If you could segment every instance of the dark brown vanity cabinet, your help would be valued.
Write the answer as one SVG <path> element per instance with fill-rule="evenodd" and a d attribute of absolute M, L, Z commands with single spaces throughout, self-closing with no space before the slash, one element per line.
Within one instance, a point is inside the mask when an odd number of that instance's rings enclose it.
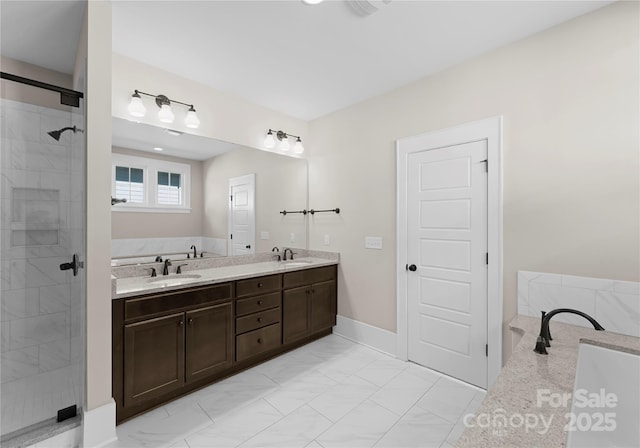
<path fill-rule="evenodd" d="M 285 344 L 290 343 L 330 328 L 336 324 L 337 302 L 337 266 L 328 266 L 312 269 L 302 270 L 284 274 L 283 279 L 283 340 Z"/>
<path fill-rule="evenodd" d="M 118 423 L 187 393 L 328 334 L 336 321 L 337 297 L 337 265 L 276 274 L 224 283 L 114 300 L 112 305 L 113 333 L 113 393 L 116 403 L 116 419 Z"/>
<path fill-rule="evenodd" d="M 113 301 L 113 391 L 117 406 L 117 421 L 122 420 L 196 387 L 225 372 L 233 366 L 234 350 L 233 305 L 233 285 L 229 283 L 215 286 Z"/>
<path fill-rule="evenodd" d="M 258 355 L 275 349 L 281 346 L 281 313 L 282 275 L 278 274 L 239 281 L 236 284 L 236 361 L 241 362 Z"/>

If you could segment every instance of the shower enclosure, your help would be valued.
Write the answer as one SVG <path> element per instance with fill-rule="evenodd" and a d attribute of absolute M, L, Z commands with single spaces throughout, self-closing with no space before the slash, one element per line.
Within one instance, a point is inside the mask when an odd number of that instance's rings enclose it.
<path fill-rule="evenodd" d="M 24 96 L 31 98 L 43 96 L 48 101 L 36 104 L 6 98 L 5 91 L 0 100 L 0 202 L 0 247 L 1 289 L 0 330 L 1 334 L 0 387 L 1 415 L 0 430 L 3 441 L 44 425 L 53 425 L 65 415 L 58 415 L 58 411 L 67 408 L 67 416 L 73 415 L 74 404 L 79 415 L 84 398 L 85 272 L 82 263 L 85 252 L 85 198 L 86 144 L 82 131 L 85 127 L 84 100 L 77 98 L 78 107 L 62 104 L 47 104 L 61 92 L 53 93 L 55 86 L 43 87 L 41 83 L 16 80 L 3 73 L 4 83 L 20 83 L 20 89 L 37 89 Z"/>

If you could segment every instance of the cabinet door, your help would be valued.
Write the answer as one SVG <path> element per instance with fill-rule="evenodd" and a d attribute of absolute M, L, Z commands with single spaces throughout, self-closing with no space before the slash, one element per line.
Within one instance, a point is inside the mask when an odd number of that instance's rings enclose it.
<path fill-rule="evenodd" d="M 310 330 L 309 311 L 309 300 L 310 288 L 307 286 L 282 291 L 283 293 L 283 341 L 285 344 L 299 339 L 308 335 Z"/>
<path fill-rule="evenodd" d="M 233 346 L 234 334 L 232 325 L 233 321 L 233 312 L 232 301 L 221 304 L 186 312 L 186 382 L 195 381 L 219 372 L 231 367 L 233 360 Z"/>
<path fill-rule="evenodd" d="M 315 332 L 327 329 L 335 325 L 337 296 L 335 280 L 319 283 L 311 285 L 311 299 L 310 303 L 311 313 L 311 332 Z"/>
<path fill-rule="evenodd" d="M 184 385 L 184 313 L 178 313 L 163 317 L 126 325 L 124 331 L 124 406 L 131 406 L 163 395 Z"/>

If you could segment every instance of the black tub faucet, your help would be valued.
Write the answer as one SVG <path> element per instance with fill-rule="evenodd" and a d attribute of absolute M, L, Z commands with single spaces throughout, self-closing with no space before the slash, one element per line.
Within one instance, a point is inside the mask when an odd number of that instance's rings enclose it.
<path fill-rule="evenodd" d="M 168 267 L 172 265 L 170 259 L 166 259 L 164 262 L 163 275 L 167 275 L 169 274 L 169 270 Z"/>
<path fill-rule="evenodd" d="M 583 312 L 577 310 L 565 308 L 561 308 L 553 310 L 548 313 L 544 311 L 541 312 L 541 324 L 540 333 L 537 338 L 536 345 L 534 349 L 535 352 L 541 354 L 548 354 L 546 348 L 551 346 L 549 341 L 553 339 L 550 334 L 549 325 L 551 318 L 557 314 L 564 313 L 569 313 L 579 315 L 583 317 L 589 321 L 597 331 L 603 331 L 605 330 L 595 319 Z"/>

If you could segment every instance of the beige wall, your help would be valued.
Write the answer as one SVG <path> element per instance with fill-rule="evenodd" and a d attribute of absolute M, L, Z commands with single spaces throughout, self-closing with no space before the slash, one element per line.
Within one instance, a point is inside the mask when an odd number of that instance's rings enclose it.
<path fill-rule="evenodd" d="M 305 216 L 300 214 L 281 215 L 278 211 L 287 210 L 301 210 L 307 208 L 307 161 L 247 148 L 237 148 L 232 151 L 205 161 L 203 166 L 205 195 L 204 228 L 204 236 L 227 239 L 229 195 L 229 178 L 255 173 L 256 231 L 256 252 L 270 251 L 274 246 L 300 248 L 306 248 L 307 229 Z M 270 240 L 260 240 L 260 231 L 269 231 Z M 295 242 L 290 242 L 290 233 L 295 233 Z"/>
<path fill-rule="evenodd" d="M 67 111 L 72 111 L 72 107 L 60 104 L 60 94 L 58 93 L 11 81 L 3 79 L 0 82 L 0 94 L 2 98 L 45 107 Z M 71 89 L 73 88 L 73 79 L 71 75 L 51 70 L 24 62 L 4 57 L 0 57 L 0 66 L 2 71 L 11 74 Z"/>
<path fill-rule="evenodd" d="M 87 279 L 87 337 L 86 346 L 87 378 L 86 391 L 87 411 L 111 402 L 111 292 L 110 246 L 111 236 L 110 176 L 111 172 L 111 6 L 108 1 L 87 1 L 87 82 L 86 99 L 87 121 L 87 227 L 86 231 L 87 245 L 86 265 Z"/>
<path fill-rule="evenodd" d="M 313 121 L 310 125 L 313 149 L 310 155 L 310 203 L 342 208 L 340 214 L 310 222 L 310 248 L 340 251 L 339 314 L 391 331 L 396 331 L 396 264 L 406 260 L 396 260 L 396 212 L 395 139 L 495 116 L 504 116 L 504 321 L 509 321 L 516 313 L 516 271 L 529 270 L 638 281 L 640 272 L 639 237 L 640 198 L 639 171 L 639 66 L 638 2 L 620 2 L 389 93 Z M 383 251 L 363 249 L 365 235 L 384 237 Z M 331 235 L 331 247 L 322 246 L 323 234 Z M 511 348 L 507 338 L 504 345 L 507 352 Z"/>
<path fill-rule="evenodd" d="M 113 239 L 132 238 L 150 238 L 173 237 L 202 236 L 203 228 L 203 205 L 202 162 L 123 148 L 113 147 L 111 152 L 127 155 L 187 164 L 191 166 L 190 203 L 191 213 L 148 213 L 111 211 L 111 233 Z"/>

